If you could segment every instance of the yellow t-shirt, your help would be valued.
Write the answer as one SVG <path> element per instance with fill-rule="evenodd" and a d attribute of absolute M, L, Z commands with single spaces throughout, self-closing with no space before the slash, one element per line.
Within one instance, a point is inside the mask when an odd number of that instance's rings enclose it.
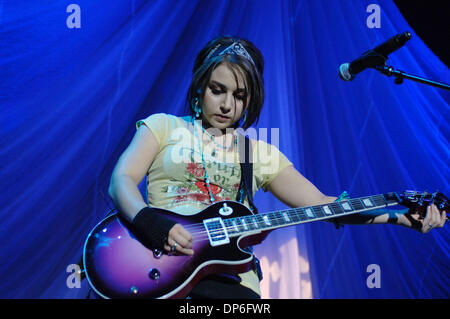
<path fill-rule="evenodd" d="M 157 113 L 137 122 L 137 128 L 143 125 L 150 129 L 159 144 L 159 151 L 147 173 L 147 201 L 150 206 L 168 209 L 182 215 L 194 215 L 211 204 L 209 192 L 205 182 L 204 168 L 202 161 L 202 154 L 204 159 L 212 193 L 215 201 L 228 200 L 236 200 L 241 178 L 241 172 L 238 151 L 236 147 L 231 151 L 224 150 L 213 143 L 201 138 L 202 131 L 198 129 L 196 134 L 190 117 L 179 117 L 163 113 Z M 265 191 L 271 182 L 283 169 L 292 164 L 276 147 L 260 140 L 252 140 L 253 184 L 253 194 L 261 188 Z M 250 271 L 239 275 L 242 279 L 241 284 L 260 294 L 259 281 L 254 271 Z M 250 206 L 246 200 L 243 205 Z"/>

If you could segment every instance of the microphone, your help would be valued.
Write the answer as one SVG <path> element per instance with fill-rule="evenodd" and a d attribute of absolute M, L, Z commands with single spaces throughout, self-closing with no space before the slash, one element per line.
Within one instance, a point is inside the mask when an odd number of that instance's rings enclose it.
<path fill-rule="evenodd" d="M 349 63 L 344 63 L 339 67 L 338 74 L 341 79 L 345 81 L 350 81 L 354 79 L 357 74 L 368 68 L 374 68 L 381 65 L 384 65 L 388 57 L 388 55 L 400 48 L 411 38 L 411 32 L 405 32 L 396 35 L 391 38 L 373 49 L 366 52 L 356 59 Z"/>

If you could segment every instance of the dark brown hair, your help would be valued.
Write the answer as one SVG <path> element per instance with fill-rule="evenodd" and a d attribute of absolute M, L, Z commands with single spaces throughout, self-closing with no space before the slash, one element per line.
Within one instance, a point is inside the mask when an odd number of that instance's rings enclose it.
<path fill-rule="evenodd" d="M 229 36 L 220 36 L 208 42 L 199 53 L 196 58 L 192 72 L 193 76 L 187 95 L 187 101 L 192 116 L 195 114 L 194 107 L 194 102 L 197 98 L 201 107 L 204 94 L 212 73 L 219 64 L 223 63 L 227 63 L 231 68 L 237 80 L 235 71 L 243 72 L 243 75 L 246 81 L 246 92 L 251 96 L 248 105 L 244 105 L 245 112 L 247 112 L 245 121 L 242 125 L 243 130 L 249 128 L 253 123 L 257 122 L 264 102 L 265 95 L 263 77 L 264 62 L 263 57 L 259 49 L 252 43 L 248 40 Z M 253 62 L 240 55 L 217 55 L 211 54 L 212 58 L 208 56 L 212 50 L 220 52 L 235 42 L 239 42 L 245 49 L 251 57 Z M 239 127 L 239 120 L 234 126 Z"/>

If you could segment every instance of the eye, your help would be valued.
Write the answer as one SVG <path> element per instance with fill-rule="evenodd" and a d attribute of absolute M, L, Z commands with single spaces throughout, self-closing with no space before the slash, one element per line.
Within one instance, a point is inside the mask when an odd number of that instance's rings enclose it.
<path fill-rule="evenodd" d="M 241 93 L 236 93 L 235 96 L 237 99 L 245 101 L 243 100 L 246 100 L 247 96 L 248 95 L 244 92 L 239 92 Z"/>
<path fill-rule="evenodd" d="M 219 88 L 218 88 L 214 86 L 211 86 L 209 87 L 212 93 L 216 95 L 218 95 L 224 93 L 224 91 Z"/>

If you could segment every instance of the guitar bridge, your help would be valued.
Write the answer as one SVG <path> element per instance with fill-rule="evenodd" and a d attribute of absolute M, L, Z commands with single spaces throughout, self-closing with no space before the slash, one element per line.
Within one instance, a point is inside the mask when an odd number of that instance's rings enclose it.
<path fill-rule="evenodd" d="M 226 244 L 230 242 L 229 238 L 228 233 L 222 219 L 219 217 L 215 217 L 217 218 L 212 218 L 203 220 L 203 223 L 205 227 L 211 246 L 218 246 Z"/>

